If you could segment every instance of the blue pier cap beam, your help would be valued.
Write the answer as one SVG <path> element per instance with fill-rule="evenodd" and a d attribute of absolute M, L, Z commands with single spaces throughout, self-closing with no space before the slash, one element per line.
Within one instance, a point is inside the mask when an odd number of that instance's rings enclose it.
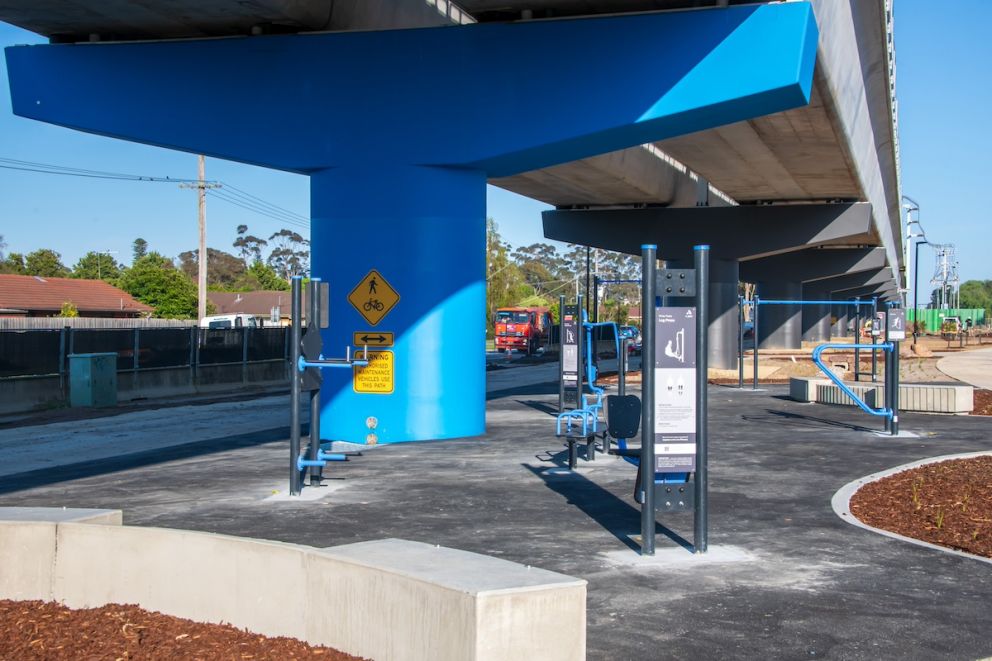
<path fill-rule="evenodd" d="M 379 330 L 395 333 L 392 393 L 356 393 L 351 375 L 340 369 L 324 375 L 322 426 L 328 438 L 365 442 L 368 416 L 376 417 L 379 443 L 469 436 L 484 432 L 485 197 L 486 178 L 507 176 L 805 105 L 809 99 L 818 35 L 810 4 L 801 2 L 571 20 L 492 24 L 396 31 L 331 33 L 135 43 L 28 46 L 6 48 L 13 110 L 18 115 L 102 135 L 311 175 L 312 274 L 332 283 L 331 328 L 323 332 L 324 345 L 344 349 L 356 331 Z M 374 268 L 401 296 L 394 309 L 375 325 L 367 322 L 347 300 L 348 293 Z"/>

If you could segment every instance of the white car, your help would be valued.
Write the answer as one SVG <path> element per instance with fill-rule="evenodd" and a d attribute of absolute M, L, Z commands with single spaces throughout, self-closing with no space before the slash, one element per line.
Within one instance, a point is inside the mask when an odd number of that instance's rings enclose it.
<path fill-rule="evenodd" d="M 259 328 L 260 324 L 254 315 L 240 313 L 238 314 L 215 315 L 203 317 L 199 323 L 199 327 L 203 329 L 224 329 L 241 328 L 245 327 L 250 328 Z"/>

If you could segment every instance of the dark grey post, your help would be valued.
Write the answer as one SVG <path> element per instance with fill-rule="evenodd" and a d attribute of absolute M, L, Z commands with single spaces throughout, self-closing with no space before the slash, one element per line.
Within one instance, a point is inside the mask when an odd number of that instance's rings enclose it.
<path fill-rule="evenodd" d="M 744 297 L 739 295 L 738 300 L 738 374 L 739 378 L 738 386 L 739 390 L 743 388 L 744 374 L 744 324 L 745 320 L 744 313 Z"/>
<path fill-rule="evenodd" d="M 59 343 L 59 357 L 58 370 L 60 381 L 60 391 L 63 398 L 67 398 L 68 394 L 68 390 L 66 381 L 67 345 L 67 335 L 68 327 L 64 327 L 60 330 Z"/>
<path fill-rule="evenodd" d="M 248 355 L 249 337 L 250 329 L 246 324 L 242 329 L 242 380 L 245 385 L 248 381 L 247 368 Z"/>
<path fill-rule="evenodd" d="M 879 336 L 878 331 L 875 327 L 877 323 L 877 318 L 878 300 L 876 296 L 872 302 L 872 310 L 871 314 L 872 324 L 872 329 L 871 340 L 873 345 L 877 345 Z M 877 348 L 873 347 L 871 352 L 872 356 L 871 379 L 873 383 L 877 383 Z"/>
<path fill-rule="evenodd" d="M 861 341 L 861 316 L 860 299 L 856 297 L 854 305 L 855 321 L 855 333 L 854 342 L 855 346 L 854 353 L 854 381 L 860 382 L 860 350 L 857 346 Z"/>
<path fill-rule="evenodd" d="M 293 277 L 291 283 L 291 321 L 290 354 L 291 413 L 290 432 L 290 494 L 294 496 L 299 495 L 301 491 L 301 475 L 297 465 L 300 451 L 300 378 L 298 367 L 301 349 L 301 278 Z"/>
<path fill-rule="evenodd" d="M 599 310 L 600 306 L 599 295 L 599 288 L 600 280 L 598 275 L 593 275 L 593 309 L 592 320 L 595 324 L 599 322 Z"/>
<path fill-rule="evenodd" d="M 657 246 L 652 244 L 642 245 L 642 352 L 641 357 L 642 391 L 641 450 L 639 469 L 644 495 L 641 512 L 641 555 L 655 555 L 655 490 L 654 411 L 655 320 L 656 315 L 655 303 Z M 704 320 L 696 319 L 699 326 L 706 327 Z"/>
<path fill-rule="evenodd" d="M 565 295 L 559 295 L 559 320 L 558 324 L 559 338 L 559 386 L 558 413 L 564 412 L 564 341 L 565 336 L 564 329 L 564 319 L 565 299 Z"/>
<path fill-rule="evenodd" d="M 696 459 L 694 523 L 694 552 L 706 553 L 708 545 L 708 438 L 707 412 L 708 394 L 708 328 L 705 322 L 708 318 L 709 294 L 709 267 L 710 249 L 707 244 L 694 247 L 697 301 L 696 356 L 697 385 L 696 392 Z"/>
<path fill-rule="evenodd" d="M 758 390 L 758 384 L 759 340 L 759 320 L 760 298 L 756 292 L 753 298 L 752 308 L 753 344 L 753 381 L 752 390 Z"/>
<path fill-rule="evenodd" d="M 629 338 L 621 338 L 620 343 L 620 348 L 621 354 L 618 361 L 618 388 L 617 392 L 620 397 L 625 396 L 626 392 L 626 388 L 625 379 L 628 367 L 628 360 Z M 607 435 L 604 445 L 607 452 L 609 449 L 609 439 Z"/>
<path fill-rule="evenodd" d="M 139 350 L 140 352 L 139 328 L 135 327 L 134 329 L 133 342 L 133 351 L 132 370 L 136 372 L 139 368 Z"/>
<path fill-rule="evenodd" d="M 198 382 L 198 378 L 200 363 L 200 351 L 201 337 L 202 333 L 201 329 L 197 326 L 194 333 L 195 346 L 194 351 L 194 382 Z"/>
<path fill-rule="evenodd" d="M 884 367 L 885 371 L 884 378 L 884 389 L 883 406 L 892 411 L 892 381 L 893 363 L 892 358 L 893 352 L 886 350 L 884 360 Z M 886 306 L 884 321 L 884 340 L 887 344 L 891 343 L 889 336 L 889 324 L 888 320 L 889 310 Z M 892 430 L 891 418 L 886 418 L 884 427 L 887 432 Z"/>
<path fill-rule="evenodd" d="M 310 391 L 309 459 L 317 462 L 320 449 L 320 388 Z M 312 278 L 309 283 L 308 301 L 309 307 L 307 316 L 309 332 L 320 332 L 321 307 L 320 303 L 321 295 L 320 289 L 321 283 L 320 279 Z M 319 486 L 322 479 L 322 467 L 316 465 L 309 467 L 310 486 Z M 318 358 L 311 356 L 307 359 L 313 359 Z"/>
<path fill-rule="evenodd" d="M 892 375 L 891 379 L 892 387 L 892 391 L 890 401 L 893 414 L 890 430 L 893 436 L 898 436 L 899 432 L 899 383 L 900 379 L 899 374 L 899 340 L 893 340 L 892 359 Z"/>
<path fill-rule="evenodd" d="M 590 286 L 591 282 L 590 278 L 591 268 L 591 247 L 587 246 L 586 254 L 585 285 L 585 290 L 586 312 L 587 317 L 592 317 L 589 314 L 588 306 L 591 300 L 590 295 Z M 580 322 L 581 320 L 581 314 L 580 316 Z M 581 303 L 579 307 L 581 308 Z"/>

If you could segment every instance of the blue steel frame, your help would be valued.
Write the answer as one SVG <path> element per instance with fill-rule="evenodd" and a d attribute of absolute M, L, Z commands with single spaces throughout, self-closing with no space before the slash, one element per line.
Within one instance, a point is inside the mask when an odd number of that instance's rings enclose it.
<path fill-rule="evenodd" d="M 869 406 L 862 400 L 831 370 L 823 363 L 820 357 L 823 352 L 829 349 L 874 349 L 889 352 L 894 351 L 896 345 L 892 342 L 885 342 L 876 344 L 863 344 L 829 343 L 820 345 L 814 349 L 812 356 L 813 361 L 823 373 L 847 395 L 855 402 L 857 406 L 867 413 L 890 420 L 894 417 L 893 411 L 885 407 L 875 409 Z"/>

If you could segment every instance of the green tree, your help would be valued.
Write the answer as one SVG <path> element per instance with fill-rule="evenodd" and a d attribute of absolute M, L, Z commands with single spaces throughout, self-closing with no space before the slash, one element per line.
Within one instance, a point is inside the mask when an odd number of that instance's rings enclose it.
<path fill-rule="evenodd" d="M 992 317 L 992 280 L 981 281 L 975 280 L 970 280 L 961 284 L 960 289 L 960 299 L 962 308 L 969 308 L 982 309 L 986 310 L 986 319 Z"/>
<path fill-rule="evenodd" d="M 74 318 L 79 316 L 78 309 L 71 301 L 66 301 L 62 304 L 60 312 L 58 316 L 64 318 Z"/>
<path fill-rule="evenodd" d="M 297 233 L 287 229 L 283 229 L 269 236 L 269 243 L 274 245 L 267 259 L 267 263 L 282 277 L 288 280 L 291 276 L 298 275 L 307 276 L 309 271 L 310 242 Z"/>
<path fill-rule="evenodd" d="M 192 319 L 197 317 L 197 288 L 194 282 L 181 271 L 175 268 L 170 260 L 155 252 L 151 252 L 140 258 L 129 268 L 124 271 L 118 281 L 117 285 L 140 301 L 153 307 L 155 311 L 153 316 L 161 318 Z"/>
<path fill-rule="evenodd" d="M 497 308 L 514 305 L 521 299 L 533 294 L 534 290 L 525 283 L 518 267 L 510 258 L 510 246 L 503 241 L 498 231 L 498 226 L 493 218 L 487 218 L 487 300 L 486 321 L 487 335 L 491 336 L 494 332 L 492 322 Z"/>
<path fill-rule="evenodd" d="M 237 237 L 233 244 L 245 265 L 247 267 L 254 262 L 262 260 L 262 249 L 268 245 L 268 242 L 263 239 L 247 234 L 248 229 L 247 225 L 242 224 L 237 227 Z"/>
<path fill-rule="evenodd" d="M 229 290 L 235 288 L 238 281 L 246 274 L 245 264 L 237 256 L 208 247 L 208 262 L 207 283 L 208 287 L 219 290 Z M 195 281 L 198 275 L 198 250 L 182 252 L 179 256 L 179 268 L 188 276 Z"/>
<path fill-rule="evenodd" d="M 290 286 L 287 281 L 279 277 L 277 273 L 260 259 L 256 259 L 236 283 L 234 289 L 238 291 L 288 291 Z"/>
<path fill-rule="evenodd" d="M 24 256 L 19 253 L 10 253 L 5 260 L 0 261 L 0 273 L 8 274 L 26 275 L 26 268 Z"/>
<path fill-rule="evenodd" d="M 75 265 L 71 274 L 73 278 L 88 279 L 98 279 L 110 282 L 115 281 L 120 275 L 120 266 L 112 256 L 94 251 L 90 251 L 80 258 Z"/>
<path fill-rule="evenodd" d="M 27 275 L 32 275 L 42 277 L 65 277 L 69 275 L 69 270 L 61 263 L 61 256 L 59 253 L 49 249 L 39 249 L 28 254 L 25 259 L 25 270 Z"/>
<path fill-rule="evenodd" d="M 134 240 L 133 245 L 133 253 L 132 264 L 139 260 L 147 254 L 148 245 L 147 241 L 139 237 Z"/>

